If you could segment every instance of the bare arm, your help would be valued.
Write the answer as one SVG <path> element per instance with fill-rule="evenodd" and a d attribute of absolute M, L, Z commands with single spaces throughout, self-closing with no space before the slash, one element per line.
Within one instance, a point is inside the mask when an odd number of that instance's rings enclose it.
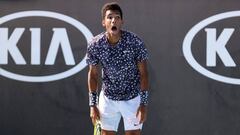
<path fill-rule="evenodd" d="M 144 61 L 142 61 L 138 63 L 138 67 L 140 74 L 140 82 L 141 90 L 144 91 L 148 91 L 149 84 L 148 83 L 148 78 L 147 63 L 145 59 Z M 136 116 L 138 117 L 140 123 L 142 123 L 146 120 L 147 116 L 147 107 L 144 105 L 140 105 L 137 112 Z"/>
<path fill-rule="evenodd" d="M 97 92 L 98 86 L 98 70 L 97 66 L 90 65 L 89 67 L 88 78 L 88 85 L 89 93 L 93 92 Z M 98 109 L 96 105 L 92 106 L 90 108 L 90 116 L 92 120 L 92 123 L 95 124 L 96 120 L 99 120 L 100 118 L 99 110 Z"/>
<path fill-rule="evenodd" d="M 96 91 L 98 87 L 98 70 L 97 66 L 90 65 L 89 67 L 88 76 L 88 86 L 89 92 L 96 92 Z"/>
<path fill-rule="evenodd" d="M 149 88 L 148 84 L 149 86 L 148 82 L 148 78 L 147 63 L 145 59 L 144 61 L 140 62 L 138 62 L 138 67 L 140 74 L 140 80 L 141 90 L 148 90 L 149 89 L 148 86 Z"/>

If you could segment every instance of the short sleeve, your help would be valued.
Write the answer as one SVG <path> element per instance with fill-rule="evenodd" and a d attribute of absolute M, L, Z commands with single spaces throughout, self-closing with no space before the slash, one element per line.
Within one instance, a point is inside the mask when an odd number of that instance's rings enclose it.
<path fill-rule="evenodd" d="M 148 59 L 148 54 L 147 50 L 143 41 L 139 40 L 137 41 L 136 50 L 136 56 L 135 57 L 137 62 L 140 62 Z"/>
<path fill-rule="evenodd" d="M 97 56 L 97 49 L 92 45 L 88 45 L 86 56 L 86 63 L 89 65 L 97 65 L 99 62 L 99 60 Z"/>

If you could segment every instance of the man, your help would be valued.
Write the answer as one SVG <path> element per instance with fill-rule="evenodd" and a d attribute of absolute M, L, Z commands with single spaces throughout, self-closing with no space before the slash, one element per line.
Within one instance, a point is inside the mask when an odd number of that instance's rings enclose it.
<path fill-rule="evenodd" d="M 102 24 L 106 31 L 98 35 L 89 43 L 87 51 L 87 64 L 89 65 L 88 80 L 89 94 L 90 116 L 94 124 L 96 120 L 100 120 L 103 135 L 115 135 L 117 131 L 120 119 L 123 118 L 125 131 L 125 135 L 140 135 L 143 123 L 146 119 L 147 114 L 148 94 L 148 81 L 147 64 L 148 54 L 143 41 L 133 33 L 121 29 L 123 24 L 123 19 L 121 7 L 116 3 L 106 3 L 102 9 Z M 100 65 L 102 69 L 102 89 L 99 96 L 99 104 L 98 101 L 98 78 L 99 72 L 98 68 Z"/>

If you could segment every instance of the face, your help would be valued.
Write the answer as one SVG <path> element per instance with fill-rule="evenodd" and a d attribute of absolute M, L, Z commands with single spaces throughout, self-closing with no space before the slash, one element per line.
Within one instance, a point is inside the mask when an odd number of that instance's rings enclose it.
<path fill-rule="evenodd" d="M 111 35 L 115 36 L 120 35 L 120 31 L 123 23 L 123 21 L 121 17 L 119 12 L 117 11 L 107 10 L 105 14 L 105 16 L 103 20 L 102 19 L 102 24 L 104 28 L 105 26 L 107 33 L 109 33 Z"/>

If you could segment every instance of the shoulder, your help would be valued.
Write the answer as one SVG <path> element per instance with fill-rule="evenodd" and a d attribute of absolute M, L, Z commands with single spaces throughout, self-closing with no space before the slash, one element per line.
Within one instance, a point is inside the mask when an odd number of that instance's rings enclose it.
<path fill-rule="evenodd" d="M 101 45 L 104 40 L 104 32 L 101 33 L 92 38 L 90 42 L 88 43 L 88 47 L 92 48 L 93 47 L 97 47 Z"/>
<path fill-rule="evenodd" d="M 137 46 L 145 43 L 143 41 L 139 36 L 136 36 L 138 35 L 130 31 L 125 30 L 121 31 L 123 32 L 123 38 L 128 42 L 130 42 Z"/>
<path fill-rule="evenodd" d="M 134 38 L 139 38 L 136 34 L 130 31 L 126 30 L 122 30 L 123 37 Z"/>

